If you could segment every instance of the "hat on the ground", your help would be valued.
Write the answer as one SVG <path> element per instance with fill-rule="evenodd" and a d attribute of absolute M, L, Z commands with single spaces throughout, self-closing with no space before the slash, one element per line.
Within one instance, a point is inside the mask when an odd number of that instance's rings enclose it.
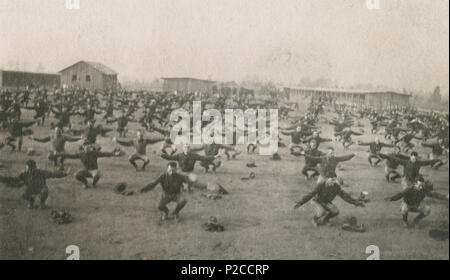
<path fill-rule="evenodd" d="M 248 177 L 242 177 L 239 179 L 244 180 L 253 180 L 255 177 L 255 173 L 253 172 L 251 172 Z"/>
<path fill-rule="evenodd" d="M 214 200 L 221 199 L 222 197 L 223 196 L 217 193 L 201 193 L 201 195 L 209 199 Z"/>
<path fill-rule="evenodd" d="M 202 225 L 204 229 L 204 230 L 212 232 L 220 232 L 224 231 L 224 226 L 218 223 L 218 221 L 216 217 L 215 216 L 211 216 L 208 220 L 207 222 Z"/>
<path fill-rule="evenodd" d="M 271 158 L 271 160 L 281 160 L 281 158 L 279 154 L 278 153 L 274 153 Z"/>
<path fill-rule="evenodd" d="M 116 184 L 114 188 L 114 192 L 119 193 L 117 194 L 121 194 L 125 192 L 127 188 L 127 183 L 123 182 L 119 182 L 121 183 Z"/>
<path fill-rule="evenodd" d="M 345 217 L 344 222 L 342 226 L 342 229 L 346 231 L 355 232 L 359 232 L 361 233 L 366 231 L 366 226 L 363 224 L 358 225 L 357 218 L 353 216 L 347 216 L 349 217 Z"/>
<path fill-rule="evenodd" d="M 210 192 L 220 194 L 228 194 L 228 190 L 227 192 L 220 184 L 216 183 L 208 183 L 207 186 L 207 190 Z"/>
<path fill-rule="evenodd" d="M 433 229 L 429 231 L 429 236 L 434 239 L 440 241 L 444 241 L 448 239 L 449 239 L 449 232 L 450 231 L 446 230 Z"/>
<path fill-rule="evenodd" d="M 73 220 L 73 218 L 71 214 L 67 212 L 63 211 L 59 211 L 53 210 L 51 212 L 51 219 L 54 223 L 61 224 L 67 224 L 72 222 Z"/>

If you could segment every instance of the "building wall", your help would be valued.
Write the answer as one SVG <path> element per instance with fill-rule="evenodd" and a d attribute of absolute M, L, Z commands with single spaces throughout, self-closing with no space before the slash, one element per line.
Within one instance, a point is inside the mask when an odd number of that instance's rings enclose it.
<path fill-rule="evenodd" d="M 291 102 L 295 102 L 300 105 L 303 103 L 309 103 L 311 99 L 311 97 L 310 93 L 306 92 L 303 90 L 298 89 L 284 88 L 284 92 L 289 96 L 289 101 Z"/>
<path fill-rule="evenodd" d="M 204 81 L 196 80 L 190 80 L 189 84 L 189 88 L 190 92 L 211 92 L 213 87 L 214 83 Z"/>
<path fill-rule="evenodd" d="M 76 87 L 81 87 L 86 88 L 91 90 L 100 89 L 104 89 L 104 84 L 103 73 L 92 67 L 86 63 L 78 63 L 67 69 L 61 72 L 61 86 L 65 85 L 69 87 L 75 86 Z M 90 77 L 90 82 L 85 78 L 88 76 Z M 74 75 L 76 75 L 76 79 L 74 81 Z"/>
<path fill-rule="evenodd" d="M 36 88 L 37 87 L 50 89 L 51 88 L 60 87 L 60 80 L 61 78 L 59 74 L 35 73 L 30 72 L 12 71 L 0 71 L 0 86 L 7 88 L 24 88 L 28 86 Z"/>
<path fill-rule="evenodd" d="M 366 94 L 366 105 L 378 108 L 381 107 L 381 103 L 380 105 L 381 100 L 380 98 L 373 94 Z"/>
<path fill-rule="evenodd" d="M 410 104 L 410 96 L 406 95 L 394 95 L 392 101 L 393 105 L 404 106 L 409 106 Z"/>
<path fill-rule="evenodd" d="M 387 108 L 391 106 L 409 106 L 409 97 L 408 95 L 404 95 L 398 94 L 391 92 L 387 92 L 385 93 L 377 93 L 367 94 L 367 105 L 369 105 L 378 108 L 378 109 Z"/>
<path fill-rule="evenodd" d="M 312 99 L 317 99 L 322 96 L 335 98 L 337 102 L 352 105 L 368 105 L 380 109 L 395 105 L 402 106 L 409 106 L 409 96 L 400 94 L 393 92 L 362 92 L 328 91 L 309 89 L 300 89 L 284 88 L 284 92 L 289 95 L 289 100 L 293 102 L 302 103 L 308 102 Z"/>
<path fill-rule="evenodd" d="M 187 89 L 187 81 L 185 80 L 169 79 L 171 80 L 164 80 L 163 85 L 163 91 L 186 91 Z"/>
<path fill-rule="evenodd" d="M 117 75 L 107 75 L 103 74 L 103 88 L 106 90 L 112 89 L 116 89 L 117 87 Z"/>
<path fill-rule="evenodd" d="M 190 79 L 165 79 L 163 85 L 163 91 L 174 91 L 191 93 L 196 92 L 211 92 L 213 87 L 214 83 L 209 82 L 200 80 Z"/>

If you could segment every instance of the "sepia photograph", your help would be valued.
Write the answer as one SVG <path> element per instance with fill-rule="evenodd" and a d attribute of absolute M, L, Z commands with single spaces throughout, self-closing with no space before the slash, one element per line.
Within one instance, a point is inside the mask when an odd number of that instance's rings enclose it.
<path fill-rule="evenodd" d="M 266 276 L 275 269 L 266 260 L 449 260 L 449 2 L 445 0 L 43 0 L 0 0 L 0 260 L 158 260 L 189 261 L 174 272 L 181 280 L 185 276 L 226 277 L 233 276 Z M 198 266 L 194 261 L 230 261 L 225 265 Z"/>

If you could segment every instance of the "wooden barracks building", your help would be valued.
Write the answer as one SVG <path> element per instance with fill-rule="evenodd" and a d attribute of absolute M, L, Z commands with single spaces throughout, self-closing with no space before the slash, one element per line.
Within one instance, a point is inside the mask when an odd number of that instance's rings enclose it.
<path fill-rule="evenodd" d="M 65 87 L 77 87 L 86 88 L 92 90 L 105 90 L 117 88 L 118 84 L 117 72 L 106 66 L 98 62 L 80 61 L 54 74 L 17 71 L 0 70 L 0 87 L 3 88 L 48 88 L 46 89 Z"/>
<path fill-rule="evenodd" d="M 398 106 L 410 106 L 410 99 L 411 95 L 390 91 L 378 91 L 362 90 L 340 89 L 336 88 L 332 89 L 328 88 L 289 88 L 285 87 L 283 90 L 284 94 L 288 96 L 289 101 L 296 102 L 300 102 L 304 103 L 306 99 L 316 99 L 322 97 L 332 98 L 335 102 L 351 105 L 364 105 L 374 107 L 379 109 L 397 105 Z"/>
<path fill-rule="evenodd" d="M 45 88 L 49 89 L 54 88 L 60 88 L 60 74 L 41 73 L 18 71 L 0 70 L 0 88 Z"/>
<path fill-rule="evenodd" d="M 163 86 L 162 88 L 164 92 L 176 91 L 185 93 L 204 92 L 211 92 L 216 82 L 214 81 L 198 79 L 194 78 L 183 77 L 177 78 L 161 78 L 163 81 Z"/>
<path fill-rule="evenodd" d="M 116 89 L 118 84 L 118 78 L 117 80 L 118 73 L 106 66 L 101 63 L 95 62 L 84 61 L 80 61 L 60 71 L 59 72 L 61 76 L 61 87 L 77 87 L 86 88 L 92 90 L 105 90 Z"/>

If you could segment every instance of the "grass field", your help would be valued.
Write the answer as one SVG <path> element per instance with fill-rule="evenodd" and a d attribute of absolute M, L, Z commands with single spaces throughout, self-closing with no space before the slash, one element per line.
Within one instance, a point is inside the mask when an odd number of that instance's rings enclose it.
<path fill-rule="evenodd" d="M 449 230 L 448 202 L 426 199 L 432 210 L 431 214 L 414 229 L 404 229 L 400 213 L 400 202 L 386 202 L 382 199 L 401 190 L 400 184 L 388 184 L 384 179 L 383 165 L 372 169 L 367 162 L 367 147 L 353 146 L 345 152 L 340 144 L 332 143 L 338 155 L 350 152 L 358 154 L 355 158 L 343 164 L 344 170 L 338 172 L 350 186 L 346 190 L 356 195 L 367 190 L 371 202 L 364 208 L 357 208 L 336 197 L 335 203 L 342 213 L 331 222 L 330 226 L 315 228 L 312 224 L 313 208 L 308 204 L 297 210 L 293 210 L 295 201 L 312 189 L 315 182 L 306 182 L 300 172 L 305 160 L 290 155 L 287 148 L 280 148 L 281 161 L 272 161 L 257 154 L 241 154 L 237 160 L 224 160 L 223 166 L 218 169 L 217 174 L 204 174 L 203 169 L 197 164 L 196 171 L 201 182 L 219 182 L 231 193 L 218 200 L 210 200 L 195 192 L 188 196 L 188 203 L 181 213 L 181 220 L 177 223 L 170 221 L 158 226 L 160 214 L 157 207 L 161 191 L 160 187 L 145 194 L 133 196 L 121 196 L 113 192 L 114 185 L 121 181 L 127 182 L 133 191 L 154 180 L 164 171 L 167 162 L 155 154 L 161 144 L 156 144 L 147 149 L 152 161 L 145 172 L 136 172 L 128 162 L 127 157 L 100 159 L 99 163 L 103 176 L 97 188 L 85 190 L 72 176 L 48 181 L 50 195 L 47 210 L 29 210 L 21 197 L 23 189 L 8 188 L 0 183 L 0 259 L 66 259 L 65 249 L 69 244 L 80 246 L 80 259 L 367 259 L 366 246 L 378 245 L 382 259 L 449 259 L 449 241 L 438 241 L 430 238 L 427 232 L 431 229 Z M 24 152 L 10 152 L 9 146 L 0 151 L 0 162 L 5 165 L 0 171 L 2 175 L 17 175 L 24 167 L 24 162 L 30 157 Z M 436 172 L 428 167 L 422 169 L 422 173 L 432 180 L 437 191 L 444 194 L 449 192 L 448 164 Z M 24 139 L 24 150 L 31 146 L 41 154 L 36 159 L 40 169 L 53 169 L 52 165 L 46 158 L 50 144 L 33 143 L 28 139 Z M 353 215 L 369 229 L 364 233 L 352 233 L 341 230 L 340 226 L 345 215 Z M 59 225 L 50 222 L 50 212 L 53 208 L 69 211 L 74 217 L 73 224 Z M 225 232 L 215 233 L 204 231 L 201 226 L 213 214 L 225 227 Z M 104 151 L 110 151 L 114 146 L 111 139 L 115 132 L 111 132 L 109 138 L 98 138 Z M 82 168 L 79 160 L 67 160 L 65 165 L 75 170 Z M 35 135 L 50 134 L 49 121 L 44 129 L 34 127 Z M 332 126 L 321 124 L 323 137 L 331 137 Z M 253 171 L 257 178 L 247 181 L 239 180 Z M 76 151 L 78 144 L 67 143 L 66 151 Z M 247 168 L 245 164 L 253 158 L 258 168 Z M 374 136 L 366 135 L 353 139 L 371 140 Z M 430 151 L 419 147 L 419 154 L 424 156 Z M 366 132 L 370 131 L 368 121 L 364 121 Z M 124 148 L 128 156 L 133 148 Z M 30 116 L 32 112 L 25 112 L 25 118 Z M 134 129 L 127 135 L 134 137 Z M 2 131 L 0 135 L 2 140 L 6 133 Z M 322 151 L 327 144 L 321 144 Z"/>

